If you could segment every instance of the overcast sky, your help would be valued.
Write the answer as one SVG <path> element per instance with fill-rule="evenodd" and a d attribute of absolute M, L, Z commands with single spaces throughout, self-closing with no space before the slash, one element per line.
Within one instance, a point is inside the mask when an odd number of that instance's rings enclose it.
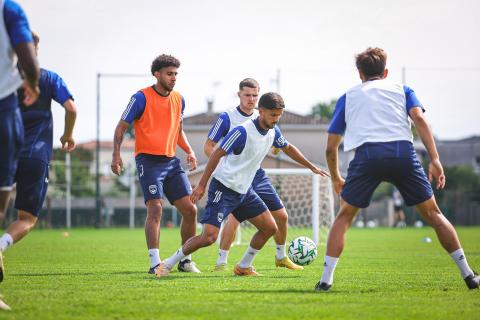
<path fill-rule="evenodd" d="M 151 62 L 160 53 L 175 55 L 182 62 L 176 88 L 186 98 L 186 116 L 206 111 L 206 97 L 215 97 L 214 111 L 222 111 L 237 104 L 236 94 L 238 82 L 247 76 L 259 80 L 262 92 L 280 90 L 289 111 L 306 114 L 316 102 L 337 98 L 359 82 L 354 65 L 354 55 L 369 46 L 380 46 L 389 54 L 388 66 L 392 80 L 402 81 L 402 67 L 406 67 L 406 81 L 415 91 L 427 110 L 427 116 L 437 137 L 451 139 L 480 134 L 480 40 L 480 0 L 414 0 L 392 1 L 379 0 L 319 1 L 250 0 L 225 1 L 81 0 L 18 0 L 28 15 L 32 29 L 38 32 L 41 38 L 39 58 L 42 67 L 57 72 L 66 82 L 74 96 L 79 111 L 74 136 L 79 143 L 95 138 L 96 73 L 133 73 L 147 76 L 132 78 L 101 78 L 101 139 L 112 139 L 114 128 L 130 98 L 136 91 L 154 83 L 154 78 L 148 76 Z M 63 109 L 54 104 L 55 142 L 63 132 Z"/>

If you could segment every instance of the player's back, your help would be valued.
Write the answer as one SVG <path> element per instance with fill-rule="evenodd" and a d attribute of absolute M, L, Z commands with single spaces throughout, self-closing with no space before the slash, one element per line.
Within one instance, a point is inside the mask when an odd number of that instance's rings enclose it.
<path fill-rule="evenodd" d="M 20 7 L 10 1 L 7 4 L 5 0 L 0 0 L 0 100 L 10 95 L 21 85 L 22 81 L 16 65 L 17 63 L 17 59 L 13 49 L 10 35 L 8 34 L 7 25 L 7 21 L 13 10 L 16 10 Z M 11 19 L 16 19 L 16 16 L 11 16 Z"/>
<path fill-rule="evenodd" d="M 345 103 L 345 120 L 346 124 L 345 139 L 345 150 L 350 150 L 355 148 L 366 142 L 381 142 L 400 141 L 404 140 L 408 141 L 412 141 L 411 127 L 406 107 L 406 96 L 404 86 L 387 80 L 375 80 L 365 82 L 348 90 L 346 94 Z"/>

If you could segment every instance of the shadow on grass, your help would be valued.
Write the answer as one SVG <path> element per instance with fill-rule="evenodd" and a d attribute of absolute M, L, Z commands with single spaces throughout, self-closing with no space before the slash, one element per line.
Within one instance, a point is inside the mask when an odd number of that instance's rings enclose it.
<path fill-rule="evenodd" d="M 240 293 L 257 294 L 309 294 L 322 296 L 323 295 L 329 295 L 344 294 L 350 291 L 345 291 L 339 290 L 327 292 L 319 292 L 314 290 L 312 285 L 312 289 L 285 288 L 283 289 L 270 289 L 272 290 L 262 289 L 257 290 L 251 289 L 236 289 L 220 290 L 216 292 L 223 293 L 232 293 L 236 294 Z"/>

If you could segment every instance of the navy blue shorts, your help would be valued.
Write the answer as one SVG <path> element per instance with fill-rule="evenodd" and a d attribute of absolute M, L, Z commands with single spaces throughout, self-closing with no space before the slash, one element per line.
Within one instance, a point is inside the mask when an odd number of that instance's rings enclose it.
<path fill-rule="evenodd" d="M 349 204 L 359 208 L 366 208 L 370 203 L 372 195 L 379 184 L 383 181 L 389 182 L 396 186 L 408 206 L 417 205 L 431 198 L 433 194 L 431 185 L 420 162 L 417 157 L 412 143 L 407 141 L 396 141 L 385 143 L 366 143 L 356 149 L 355 156 L 349 165 L 347 177 L 341 195 L 342 198 Z"/>
<path fill-rule="evenodd" d="M 264 170 L 260 168 L 257 172 L 252 183 L 252 188 L 258 195 L 265 204 L 270 211 L 275 211 L 284 208 L 284 206 L 281 200 L 271 182 Z"/>
<path fill-rule="evenodd" d="M 13 184 L 17 167 L 18 157 L 23 143 L 24 135 L 23 123 L 16 94 L 11 94 L 11 95 L 0 100 L 0 190 L 8 191 L 12 189 Z"/>
<path fill-rule="evenodd" d="M 222 222 L 231 212 L 239 222 L 241 222 L 256 217 L 268 210 L 267 206 L 265 204 L 251 187 L 246 194 L 241 194 L 230 189 L 214 178 L 211 179 L 208 191 L 208 198 L 204 213 L 200 222 L 204 224 L 209 224 L 220 228 Z"/>
<path fill-rule="evenodd" d="M 16 181 L 16 192 L 15 207 L 16 209 L 25 211 L 37 217 L 43 205 L 46 195 L 48 187 L 49 168 L 48 164 L 40 160 L 32 158 L 19 158 L 17 171 L 15 179 Z"/>
<path fill-rule="evenodd" d="M 166 197 L 171 204 L 181 198 L 191 194 L 192 190 L 190 183 L 186 174 L 181 166 L 180 161 L 177 157 L 169 157 L 145 154 L 140 154 L 135 157 L 139 179 L 139 180 L 144 196 L 145 203 L 146 201 L 154 199 L 162 199 Z"/>

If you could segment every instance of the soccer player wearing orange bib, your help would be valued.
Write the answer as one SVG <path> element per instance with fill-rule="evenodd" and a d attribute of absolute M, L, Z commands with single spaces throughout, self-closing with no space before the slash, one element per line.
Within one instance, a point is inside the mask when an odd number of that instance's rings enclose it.
<path fill-rule="evenodd" d="M 192 189 L 186 174 L 181 166 L 180 161 L 175 155 L 177 144 L 187 153 L 187 162 L 191 167 L 191 171 L 197 167 L 197 160 L 195 154 L 188 141 L 182 127 L 182 119 L 185 106 L 184 98 L 178 92 L 173 91 L 180 62 L 175 57 L 168 55 L 160 55 L 152 62 L 151 73 L 157 80 L 156 84 L 141 90 L 133 95 L 122 116 L 115 130 L 113 151 L 111 167 L 113 173 L 120 175 L 123 165 L 120 153 L 120 148 L 125 133 L 129 126 L 133 123 L 135 135 L 135 157 L 139 179 L 147 208 L 147 217 L 145 223 L 145 234 L 150 260 L 150 268 L 148 273 L 154 274 L 160 263 L 159 247 L 160 223 L 162 212 L 162 201 L 165 196 L 179 211 L 182 216 L 181 231 L 182 244 L 191 237 L 195 236 L 197 209 L 190 199 Z M 187 256 L 177 265 L 180 272 L 200 272 L 191 260 L 191 256 Z"/>

